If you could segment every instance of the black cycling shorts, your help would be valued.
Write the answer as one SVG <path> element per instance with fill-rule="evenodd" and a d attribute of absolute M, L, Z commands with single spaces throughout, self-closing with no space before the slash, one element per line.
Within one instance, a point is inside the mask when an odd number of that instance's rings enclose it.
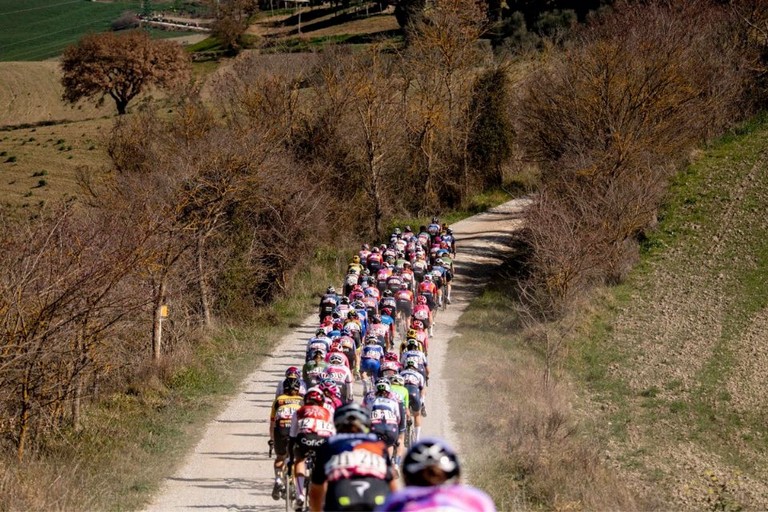
<path fill-rule="evenodd" d="M 288 455 L 288 444 L 290 428 L 286 427 L 282 428 L 279 427 L 275 427 L 274 434 L 274 451 L 277 457 L 284 457 Z"/>
<path fill-rule="evenodd" d="M 397 310 L 402 313 L 409 317 L 412 315 L 412 303 L 409 301 L 398 301 L 397 304 Z"/>
<path fill-rule="evenodd" d="M 372 511 L 378 506 L 382 505 L 390 491 L 388 481 L 374 478 L 356 478 L 329 482 L 326 497 L 324 510 L 344 512 L 351 511 Z"/>
<path fill-rule="evenodd" d="M 397 426 L 382 424 L 376 424 L 371 427 L 371 432 L 378 436 L 388 447 L 394 446 L 398 440 L 399 432 Z"/>
<path fill-rule="evenodd" d="M 294 451 L 293 449 L 294 458 L 299 459 L 305 459 L 309 452 L 313 452 L 320 446 L 326 442 L 328 438 L 313 434 L 299 434 L 294 443 Z"/>
<path fill-rule="evenodd" d="M 412 413 L 416 414 L 420 413 L 421 407 L 421 402 L 420 391 L 418 387 L 414 386 L 405 386 L 409 394 L 409 407 Z"/>

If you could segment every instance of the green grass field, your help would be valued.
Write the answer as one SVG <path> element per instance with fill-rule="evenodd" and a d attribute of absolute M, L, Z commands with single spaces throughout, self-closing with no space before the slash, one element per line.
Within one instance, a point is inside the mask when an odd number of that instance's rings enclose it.
<path fill-rule="evenodd" d="M 42 60 L 59 55 L 65 47 L 75 42 L 84 35 L 91 32 L 99 32 L 109 29 L 110 23 L 127 10 L 139 11 L 139 0 L 118 1 L 106 3 L 83 0 L 0 0 L 0 61 L 27 61 Z"/>

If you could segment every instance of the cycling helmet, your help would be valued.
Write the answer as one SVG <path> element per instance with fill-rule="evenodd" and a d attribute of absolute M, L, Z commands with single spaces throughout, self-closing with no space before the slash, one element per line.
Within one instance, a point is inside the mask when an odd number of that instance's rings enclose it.
<path fill-rule="evenodd" d="M 325 357 L 325 354 L 323 350 L 315 350 L 312 354 L 312 359 L 317 359 L 318 357 L 323 358 Z"/>
<path fill-rule="evenodd" d="M 369 431 L 371 423 L 369 410 L 356 402 L 352 402 L 337 409 L 334 414 L 334 423 L 338 431 L 345 432 L 352 426 L 357 425 L 362 428 L 365 432 Z"/>
<path fill-rule="evenodd" d="M 400 284 L 400 289 L 406 289 L 408 288 L 408 284 L 405 282 L 404 282 Z"/>
<path fill-rule="evenodd" d="M 306 391 L 304 398 L 304 405 L 318 405 L 322 406 L 325 400 L 322 392 L 319 387 L 313 387 Z"/>
<path fill-rule="evenodd" d="M 333 286 L 329 285 L 326 291 L 327 294 L 335 294 L 336 292 L 335 288 Z"/>
<path fill-rule="evenodd" d="M 411 368 L 416 369 L 417 367 L 417 362 L 415 358 L 410 358 L 406 359 L 405 364 L 406 369 Z"/>
<path fill-rule="evenodd" d="M 335 397 L 340 398 L 340 391 L 338 385 L 334 381 L 330 379 L 326 379 L 320 383 L 318 387 L 322 391 L 325 396 L 330 397 Z"/>
<path fill-rule="evenodd" d="M 285 377 L 288 378 L 298 378 L 300 372 L 299 368 L 295 366 L 290 366 L 292 367 L 287 368 L 285 372 Z"/>
<path fill-rule="evenodd" d="M 340 354 L 336 353 L 333 353 L 329 358 L 329 363 L 333 365 L 340 365 L 344 363 L 344 359 L 343 358 Z"/>
<path fill-rule="evenodd" d="M 418 304 L 422 305 L 426 305 L 427 304 L 427 300 L 426 297 L 422 296 L 419 296 L 417 300 Z"/>
<path fill-rule="evenodd" d="M 391 385 L 388 379 L 383 378 L 379 378 L 376 382 L 375 387 L 376 385 L 376 390 L 377 394 L 380 393 L 386 393 L 388 394 L 391 390 Z"/>
<path fill-rule="evenodd" d="M 419 333 L 415 330 L 417 329 L 409 329 L 407 332 L 406 337 L 409 338 L 416 338 L 418 334 Z"/>
<path fill-rule="evenodd" d="M 434 224 L 439 224 L 439 218 L 435 216 L 436 217 L 433 217 L 431 222 Z"/>
<path fill-rule="evenodd" d="M 440 259 L 439 256 L 435 261 L 436 264 L 439 265 L 443 265 L 444 263 L 444 262 L 441 257 Z"/>
<path fill-rule="evenodd" d="M 403 267 L 406 268 L 410 267 L 411 265 L 412 264 L 408 261 L 404 261 L 403 263 Z"/>
<path fill-rule="evenodd" d="M 397 227 L 394 230 L 394 234 L 396 235 L 400 235 L 401 233 L 401 229 Z"/>
<path fill-rule="evenodd" d="M 391 361 L 395 362 L 399 361 L 400 357 L 398 356 L 400 355 L 395 352 L 388 352 L 383 355 L 383 360 L 386 361 Z"/>
<path fill-rule="evenodd" d="M 360 264 L 360 257 L 358 255 L 354 255 L 352 259 L 352 263 L 358 264 L 359 262 Z"/>
<path fill-rule="evenodd" d="M 378 339 L 375 335 L 371 334 L 372 335 L 367 336 L 366 341 L 365 339 L 366 344 L 378 343 Z"/>
<path fill-rule="evenodd" d="M 357 311 L 353 309 L 354 310 L 350 310 L 347 315 L 347 318 L 357 318 L 358 316 L 358 315 Z"/>
<path fill-rule="evenodd" d="M 371 252 L 376 253 L 380 252 L 379 251 L 379 248 L 375 246 L 371 249 Z"/>
<path fill-rule="evenodd" d="M 383 295 L 386 297 L 391 297 L 393 294 L 391 290 L 388 289 L 384 291 Z"/>
<path fill-rule="evenodd" d="M 406 232 L 411 232 L 412 230 L 410 225 L 406 225 L 404 229 L 405 229 Z"/>
<path fill-rule="evenodd" d="M 424 280 L 429 281 L 433 280 L 432 279 L 432 275 L 431 274 L 427 274 L 424 276 Z"/>
<path fill-rule="evenodd" d="M 325 330 L 322 328 L 318 328 L 317 330 L 316 328 L 315 336 L 325 336 L 326 334 Z"/>
<path fill-rule="evenodd" d="M 423 323 L 419 320 L 414 320 L 412 323 L 413 328 L 417 330 L 423 329 Z"/>
<path fill-rule="evenodd" d="M 418 442 L 409 449 L 403 460 L 403 476 L 406 486 L 428 486 L 442 484 L 460 476 L 460 465 L 456 453 L 443 441 L 433 438 L 428 438 Z"/>
<path fill-rule="evenodd" d="M 335 339 L 331 344 L 329 348 L 329 352 L 339 352 L 343 349 L 342 348 L 341 342 L 337 339 Z"/>
<path fill-rule="evenodd" d="M 419 343 L 417 339 L 411 338 L 407 340 L 407 343 L 406 348 L 414 350 L 418 350 L 419 346 Z"/>
<path fill-rule="evenodd" d="M 294 391 L 299 392 L 301 388 L 301 384 L 298 378 L 286 378 L 283 383 L 283 393 L 289 393 Z"/>
<path fill-rule="evenodd" d="M 396 374 L 389 378 L 391 379 L 390 380 L 392 385 L 396 385 L 403 386 L 405 385 L 405 380 L 403 376 L 398 374 Z"/>

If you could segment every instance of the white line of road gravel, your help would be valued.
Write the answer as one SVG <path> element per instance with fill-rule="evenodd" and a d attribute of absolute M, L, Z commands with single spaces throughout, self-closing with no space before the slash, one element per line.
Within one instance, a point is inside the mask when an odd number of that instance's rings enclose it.
<path fill-rule="evenodd" d="M 300 327 L 281 339 L 273 354 L 241 384 L 241 390 L 207 428 L 202 438 L 174 475 L 167 477 L 161 490 L 147 508 L 146 512 L 193 510 L 271 511 L 281 509 L 282 502 L 272 501 L 273 459 L 268 458 L 268 417 L 276 386 L 287 366 L 303 364 L 306 341 L 313 335 L 317 325 L 317 316 L 313 314 L 304 320 Z M 453 302 L 446 311 L 439 312 L 430 346 L 430 383 L 427 396 L 427 417 L 423 420 L 422 436 L 437 436 L 445 439 L 460 451 L 460 443 L 451 418 L 461 414 L 461 410 L 451 410 L 447 382 L 451 377 L 450 367 L 445 371 L 447 345 L 455 334 L 455 327 L 459 317 L 472 299 L 480 293 L 485 283 L 484 273 L 470 267 L 497 265 L 509 248 L 506 242 L 521 225 L 522 211 L 529 202 L 525 199 L 517 199 L 452 225 L 458 244 Z M 318 283 L 318 291 L 327 284 Z M 361 396 L 359 386 L 355 396 Z"/>

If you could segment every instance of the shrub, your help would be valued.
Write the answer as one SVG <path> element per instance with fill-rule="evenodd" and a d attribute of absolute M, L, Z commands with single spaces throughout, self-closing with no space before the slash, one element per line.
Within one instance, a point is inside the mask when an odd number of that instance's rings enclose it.
<path fill-rule="evenodd" d="M 125 12 L 111 23 L 111 30 L 116 31 L 138 28 L 140 25 L 140 20 L 136 13 L 128 11 Z"/>

